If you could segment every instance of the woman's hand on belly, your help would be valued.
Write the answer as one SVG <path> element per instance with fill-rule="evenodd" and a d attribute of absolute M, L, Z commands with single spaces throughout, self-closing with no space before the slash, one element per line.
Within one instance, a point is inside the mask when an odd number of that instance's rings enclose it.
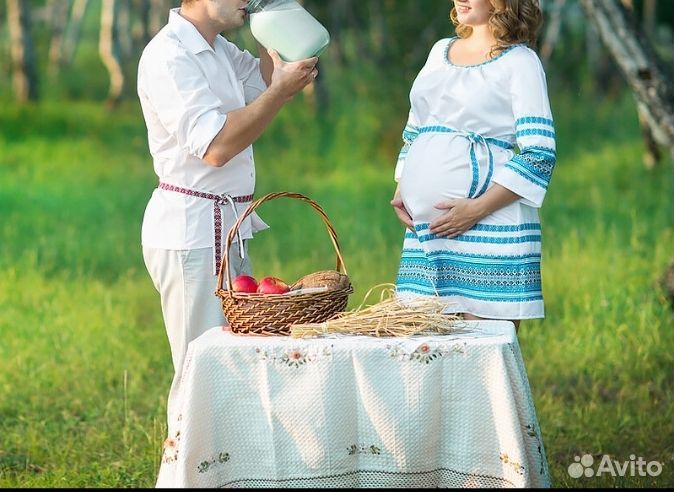
<path fill-rule="evenodd" d="M 441 202 L 435 205 L 435 209 L 446 210 L 440 216 L 431 222 L 430 227 L 430 232 L 438 236 L 452 238 L 463 234 L 473 227 L 478 222 L 487 215 L 483 211 L 479 201 L 475 199 L 460 198 L 458 199 L 452 199 Z"/>
<path fill-rule="evenodd" d="M 497 183 L 489 188 L 483 195 L 474 199 L 463 198 L 446 200 L 437 204 L 434 208 L 447 211 L 430 223 L 430 232 L 439 236 L 444 236 L 451 238 L 465 233 L 478 222 L 496 211 L 504 208 L 522 198 L 510 190 Z"/>
<path fill-rule="evenodd" d="M 410 215 L 407 211 L 405 207 L 402 199 L 400 196 L 399 186 L 395 190 L 394 196 L 390 203 L 393 207 L 396 214 L 399 219 L 408 229 L 413 230 L 414 227 L 412 219 Z"/>

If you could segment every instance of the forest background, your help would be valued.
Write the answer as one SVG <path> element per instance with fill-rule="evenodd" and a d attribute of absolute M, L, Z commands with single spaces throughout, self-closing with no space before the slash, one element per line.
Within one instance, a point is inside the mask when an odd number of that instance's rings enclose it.
<path fill-rule="evenodd" d="M 172 0 L 6 0 L 0 4 L 0 487 L 153 487 L 165 435 L 165 398 L 173 372 L 157 296 L 143 266 L 140 250 L 140 225 L 145 204 L 156 183 L 147 147 L 146 132 L 135 93 L 135 70 L 142 46 L 165 22 Z M 555 487 L 664 487 L 674 485 L 673 334 L 674 318 L 663 276 L 674 253 L 672 156 L 640 122 L 635 98 L 576 0 L 543 0 L 545 23 L 538 49 L 546 69 L 558 143 L 558 162 L 541 215 L 543 227 L 543 280 L 547 319 L 524 323 L 519 335 Z M 258 175 L 257 197 L 272 191 L 298 191 L 321 203 L 336 229 L 355 289 L 350 305 L 356 306 L 370 287 L 394 280 L 404 231 L 388 205 L 394 189 L 392 174 L 409 105 L 408 91 L 434 41 L 452 35 L 448 0 L 306 0 L 303 5 L 326 25 L 333 36 L 330 48 L 321 58 L 318 82 L 288 105 L 255 146 Z M 306 205 L 287 200 L 259 211 L 272 227 L 250 244 L 256 275 L 276 275 L 289 280 L 334 265 L 334 252 L 320 220 Z M 674 67 L 674 1 L 636 0 L 627 3 L 673 81 Z M 659 476 L 611 476 L 571 478 L 567 468 L 586 453 L 599 460 L 606 455 L 621 463 L 638 457 L 663 464 Z M 256 54 L 248 26 L 225 36 Z"/>

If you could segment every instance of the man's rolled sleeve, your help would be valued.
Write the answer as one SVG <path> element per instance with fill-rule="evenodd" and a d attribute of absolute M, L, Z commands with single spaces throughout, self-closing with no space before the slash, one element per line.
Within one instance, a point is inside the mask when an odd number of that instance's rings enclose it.
<path fill-rule="evenodd" d="M 155 90 L 146 92 L 162 124 L 168 132 L 174 135 L 180 147 L 189 154 L 202 159 L 212 141 L 225 124 L 228 115 L 222 111 L 222 104 L 219 98 L 214 94 L 196 61 L 192 59 L 190 54 L 183 52 L 173 57 L 160 61 L 156 71 Z"/>

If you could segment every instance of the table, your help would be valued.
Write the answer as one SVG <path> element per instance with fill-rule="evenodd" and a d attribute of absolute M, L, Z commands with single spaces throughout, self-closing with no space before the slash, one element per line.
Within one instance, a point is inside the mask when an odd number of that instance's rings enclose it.
<path fill-rule="evenodd" d="M 549 471 L 528 380 L 512 322 L 505 321 L 465 321 L 460 332 L 448 335 L 382 338 L 343 334 L 311 339 L 238 335 L 216 326 L 190 344 L 182 376 L 181 413 L 169 426 L 170 434 L 165 443 L 156 487 L 313 487 L 327 488 L 350 487 L 550 487 Z"/>

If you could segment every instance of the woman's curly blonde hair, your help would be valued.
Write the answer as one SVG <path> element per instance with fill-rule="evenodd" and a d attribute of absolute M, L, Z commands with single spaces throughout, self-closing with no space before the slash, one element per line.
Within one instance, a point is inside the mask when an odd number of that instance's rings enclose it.
<path fill-rule="evenodd" d="M 489 21 L 489 27 L 497 42 L 493 50 L 492 56 L 500 52 L 509 46 L 516 44 L 527 44 L 531 49 L 535 48 L 538 34 L 543 19 L 538 0 L 489 0 L 493 8 Z M 459 23 L 455 6 L 450 13 L 450 19 L 455 26 L 457 35 L 461 38 L 467 38 L 472 32 L 472 27 Z"/>

